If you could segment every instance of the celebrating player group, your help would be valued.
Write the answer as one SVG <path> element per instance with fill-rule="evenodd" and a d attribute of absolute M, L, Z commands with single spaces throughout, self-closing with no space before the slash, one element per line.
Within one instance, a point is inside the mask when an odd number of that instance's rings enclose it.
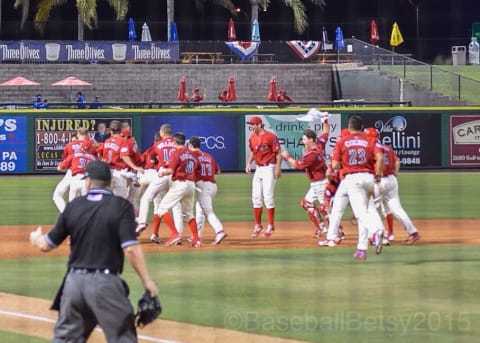
<path fill-rule="evenodd" d="M 301 134 L 305 152 L 297 161 L 287 151 L 282 151 L 278 138 L 274 133 L 265 130 L 262 117 L 252 116 L 247 122 L 251 133 L 248 139 L 249 152 L 244 172 L 253 174 L 251 191 L 254 223 L 251 238 L 257 239 L 262 235 L 267 238 L 273 235 L 275 230 L 275 185 L 281 174 L 282 159 L 296 169 L 305 171 L 311 185 L 300 202 L 314 226 L 313 236 L 320 239 L 319 246 L 335 247 L 345 239 L 340 221 L 349 203 L 358 225 L 358 242 L 353 257 L 360 260 L 366 260 L 369 245 L 373 246 L 376 253 L 380 254 L 384 245 L 390 245 L 395 238 L 393 231 L 393 215 L 402 223 L 408 235 L 405 244 L 410 244 L 420 239 L 420 235 L 400 203 L 396 176 L 400 168 L 400 162 L 391 147 L 381 144 L 378 131 L 373 128 L 364 128 L 361 117 L 355 115 L 349 118 L 348 127 L 342 130 L 338 138 L 328 165 L 325 153 L 325 146 L 330 134 L 328 120 L 331 115 L 311 108 L 301 120 L 312 121 L 321 120 L 323 129 L 320 133 L 308 128 Z M 137 215 L 136 235 L 140 236 L 148 227 L 147 219 L 151 203 L 153 203 L 153 222 L 150 240 L 155 243 L 170 246 L 181 244 L 184 236 L 184 222 L 192 233 L 187 242 L 194 248 L 202 247 L 202 235 L 206 220 L 215 232 L 212 244 L 220 244 L 227 236 L 222 224 L 213 209 L 213 200 L 217 192 L 215 175 L 220 173 L 220 168 L 212 155 L 201 150 L 200 138 L 193 136 L 187 139 L 183 133 L 173 133 L 171 124 L 163 124 L 153 138 L 153 144 L 141 154 L 131 131 L 129 123 L 112 120 L 109 125 L 110 134 L 103 142 L 89 138 L 87 130 L 82 128 L 77 131 L 74 139 L 65 146 L 63 160 L 57 169 L 66 173 L 54 191 L 53 199 L 60 213 L 65 209 L 65 197 L 68 191 L 68 201 L 85 194 L 84 176 L 87 164 L 99 158 L 107 163 L 111 169 L 113 193 L 132 202 Z M 158 233 L 161 221 L 168 225 L 171 234 L 163 243 Z M 386 230 L 378 210 L 379 206 L 387 220 Z M 267 221 L 265 228 L 262 222 L 262 215 L 265 206 Z"/>

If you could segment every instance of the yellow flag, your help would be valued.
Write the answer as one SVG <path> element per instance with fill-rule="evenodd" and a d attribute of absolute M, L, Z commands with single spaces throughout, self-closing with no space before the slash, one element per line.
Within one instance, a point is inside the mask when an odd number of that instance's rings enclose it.
<path fill-rule="evenodd" d="M 390 41 L 390 45 L 393 46 L 397 46 L 404 42 L 403 36 L 402 35 L 396 22 L 394 22 L 391 35 Z"/>

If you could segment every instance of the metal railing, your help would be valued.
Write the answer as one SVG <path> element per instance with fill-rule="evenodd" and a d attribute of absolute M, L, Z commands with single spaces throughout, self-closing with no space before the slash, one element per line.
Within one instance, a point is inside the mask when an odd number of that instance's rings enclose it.
<path fill-rule="evenodd" d="M 474 105 L 480 104 L 480 81 L 470 78 L 448 70 L 445 67 L 430 65 L 414 59 L 409 55 L 399 54 L 353 38 L 348 41 L 352 44 L 356 59 L 366 66 L 372 69 L 376 69 L 384 73 L 399 77 L 428 90 Z"/>

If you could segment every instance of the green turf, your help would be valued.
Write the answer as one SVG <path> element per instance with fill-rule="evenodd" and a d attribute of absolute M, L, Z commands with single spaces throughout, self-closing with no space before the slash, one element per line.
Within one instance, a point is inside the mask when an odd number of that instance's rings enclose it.
<path fill-rule="evenodd" d="M 399 177 L 401 199 L 404 207 L 412 218 L 478 218 L 477 196 L 480 192 L 480 173 L 447 172 L 443 173 L 428 173 L 424 172 L 412 173 L 402 173 Z M 51 224 L 55 222 L 58 214 L 51 199 L 53 190 L 61 176 L 54 176 L 49 177 L 41 176 L 17 177 L 0 177 L 0 188 L 5 200 L 2 205 L 2 216 L 0 216 L 0 225 L 45 224 Z M 249 221 L 252 217 L 251 202 L 250 198 L 251 190 L 251 176 L 244 174 L 223 174 L 217 177 L 219 189 L 214 205 L 217 213 L 223 221 Z M 277 184 L 276 197 L 276 216 L 278 220 L 285 221 L 305 220 L 305 212 L 298 206 L 309 186 L 307 179 L 302 172 L 296 173 L 284 173 Z"/>
<path fill-rule="evenodd" d="M 197 251 L 177 253 L 151 254 L 147 256 L 152 275 L 159 284 L 164 311 L 161 317 L 172 320 L 316 342 L 425 342 L 470 342 L 479 335 L 480 306 L 478 302 L 478 283 L 480 263 L 477 246 L 391 246 L 380 256 L 371 253 L 367 261 L 356 261 L 351 257 L 352 247 L 280 250 L 220 251 Z M 62 276 L 65 258 L 49 258 L 25 259 L 20 266 L 18 261 L 0 261 L 0 274 L 6 276 L 0 282 L 0 291 L 52 299 Z M 127 268 L 124 276 L 132 287 L 131 299 L 137 299 L 141 292 L 141 286 L 131 269 Z"/>
<path fill-rule="evenodd" d="M 14 333 L 10 332 L 0 331 L 0 342 L 5 343 L 46 343 L 50 341 L 51 340 L 47 340 L 35 337 L 28 336 Z"/>

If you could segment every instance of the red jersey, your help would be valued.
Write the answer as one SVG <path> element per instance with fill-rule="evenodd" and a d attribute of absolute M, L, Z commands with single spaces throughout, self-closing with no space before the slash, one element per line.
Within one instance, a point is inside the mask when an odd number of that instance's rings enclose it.
<path fill-rule="evenodd" d="M 198 161 L 200 166 L 197 170 L 196 181 L 205 181 L 213 183 L 216 183 L 215 174 L 219 174 L 220 170 L 213 156 L 206 152 L 199 150 L 192 151 Z"/>
<path fill-rule="evenodd" d="M 334 148 L 332 160 L 340 161 L 342 170 L 342 175 L 345 175 L 353 173 L 365 172 L 374 173 L 375 159 L 375 154 L 379 152 L 383 152 L 383 149 L 380 143 L 374 138 L 370 137 L 363 133 L 351 133 L 339 139 Z"/>
<path fill-rule="evenodd" d="M 126 163 L 122 160 L 121 155 L 121 149 L 125 146 L 127 150 L 126 144 L 126 140 L 118 134 L 116 134 L 111 137 L 105 140 L 103 150 L 103 160 L 108 164 L 111 169 L 121 170 L 127 167 Z"/>
<path fill-rule="evenodd" d="M 77 140 L 73 141 L 72 141 L 66 144 L 64 147 L 62 158 L 64 160 L 69 157 L 68 156 L 72 155 L 76 152 L 81 150 L 81 148 L 83 141 Z"/>
<path fill-rule="evenodd" d="M 276 135 L 268 131 L 264 131 L 259 135 L 255 133 L 252 133 L 249 139 L 249 149 L 253 152 L 256 165 L 261 166 L 269 164 L 276 164 L 277 159 L 276 157 L 279 150 L 280 152 L 280 145 L 278 139 Z"/>
<path fill-rule="evenodd" d="M 139 151 L 137 143 L 134 137 L 133 136 L 129 136 L 124 138 L 125 140 L 125 144 L 121 147 L 120 151 L 120 155 L 121 157 L 125 156 L 129 156 L 134 164 L 138 166 L 142 165 L 142 162 L 141 155 Z M 131 168 L 129 167 L 127 166 L 127 168 Z"/>
<path fill-rule="evenodd" d="M 157 160 L 155 154 L 154 148 L 155 146 L 155 142 L 153 145 L 148 148 L 143 152 L 141 156 L 143 164 L 144 169 L 153 169 L 157 170 L 158 169 Z"/>
<path fill-rule="evenodd" d="M 325 147 L 328 140 L 329 134 L 327 133 L 323 133 L 319 136 L 318 136 L 316 141 L 317 145 L 323 149 L 325 152 Z"/>
<path fill-rule="evenodd" d="M 191 151 L 185 147 L 174 150 L 171 156 L 171 160 L 167 163 L 167 167 L 172 169 L 172 181 L 185 181 L 187 180 L 192 181 L 196 181 L 197 168 L 199 168 L 199 164 L 197 159 Z"/>
<path fill-rule="evenodd" d="M 165 137 L 160 141 L 154 144 L 154 151 L 156 156 L 157 162 L 157 166 L 160 167 L 166 167 L 168 161 L 170 161 L 173 151 L 175 151 L 174 138 L 172 137 Z"/>
<path fill-rule="evenodd" d="M 65 169 L 70 168 L 72 172 L 72 176 L 79 174 L 84 174 L 86 170 L 87 165 L 91 162 L 97 159 L 96 155 L 88 152 L 77 151 L 73 154 L 68 156 L 60 165 L 60 169 Z"/>
<path fill-rule="evenodd" d="M 395 175 L 395 166 L 397 161 L 399 160 L 398 157 L 392 148 L 388 145 L 383 145 L 384 151 L 384 159 L 383 176 L 385 177 L 391 175 Z"/>
<path fill-rule="evenodd" d="M 324 153 L 323 149 L 318 147 L 314 147 L 314 148 L 307 150 L 304 154 L 301 159 L 295 161 L 295 168 L 300 169 L 304 169 L 308 178 L 311 182 L 325 179 L 325 172 L 326 170 Z"/>

